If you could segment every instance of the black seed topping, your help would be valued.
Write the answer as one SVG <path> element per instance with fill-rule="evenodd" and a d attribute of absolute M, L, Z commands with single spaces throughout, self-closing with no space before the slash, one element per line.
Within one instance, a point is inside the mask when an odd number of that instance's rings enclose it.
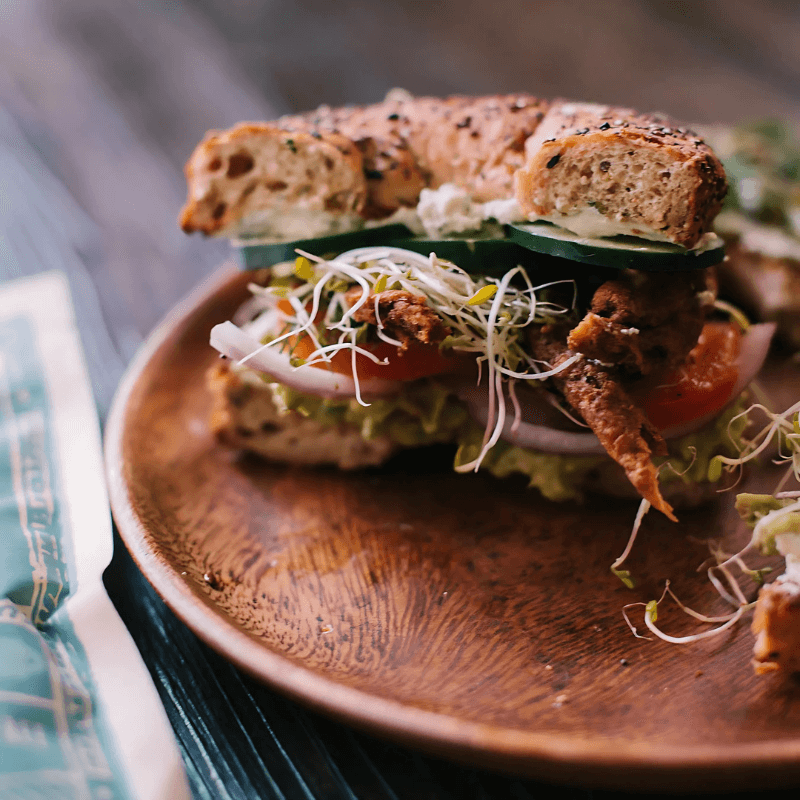
<path fill-rule="evenodd" d="M 383 178 L 383 173 L 378 170 L 371 169 L 369 170 L 365 170 L 365 178 L 370 179 L 379 180 Z"/>
<path fill-rule="evenodd" d="M 394 121 L 399 120 L 399 114 L 397 113 L 393 113 L 389 115 L 388 115 L 387 119 L 391 121 Z"/>
<path fill-rule="evenodd" d="M 553 168 L 559 161 L 562 154 L 559 153 L 555 155 L 547 162 L 546 166 L 547 170 Z"/>
<path fill-rule="evenodd" d="M 292 153 L 297 153 L 297 148 L 295 143 L 293 139 L 287 139 L 285 143 Z"/>
<path fill-rule="evenodd" d="M 607 130 L 611 128 L 611 124 L 610 123 L 606 121 L 599 126 L 599 130 L 603 131 Z"/>
<path fill-rule="evenodd" d="M 460 129 L 463 128 L 469 127 L 472 121 L 471 116 L 467 116 L 461 121 L 456 124 L 456 127 Z"/>
<path fill-rule="evenodd" d="M 576 131 L 574 135 L 584 135 L 590 132 L 588 128 L 583 128 L 581 129 Z"/>

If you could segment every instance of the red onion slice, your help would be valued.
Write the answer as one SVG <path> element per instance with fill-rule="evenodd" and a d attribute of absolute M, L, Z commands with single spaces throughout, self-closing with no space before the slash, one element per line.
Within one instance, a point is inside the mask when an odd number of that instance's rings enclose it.
<path fill-rule="evenodd" d="M 325 398 L 352 398 L 356 396 L 356 385 L 351 377 L 321 368 L 312 366 L 292 367 L 288 355 L 273 347 L 264 347 L 259 341 L 228 321 L 213 327 L 210 336 L 210 345 L 220 352 L 238 363 L 247 358 L 243 366 L 267 374 L 277 382 L 297 391 Z M 384 396 L 398 393 L 402 388 L 402 382 L 373 378 L 358 381 L 362 396 Z"/>
<path fill-rule="evenodd" d="M 514 427 L 513 413 L 508 415 L 501 435 L 504 440 L 514 445 L 546 453 L 570 455 L 602 455 L 607 453 L 593 432 L 561 430 L 544 423 L 551 417 L 553 411 L 542 402 L 540 408 L 529 401 L 525 405 L 524 418 Z M 766 357 L 776 327 L 774 323 L 764 323 L 751 326 L 742 336 L 740 353 L 737 360 L 738 378 L 723 406 L 719 409 L 684 423 L 662 430 L 665 439 L 679 438 L 701 429 L 719 416 L 723 408 L 736 399 L 759 372 Z M 485 386 L 473 386 L 460 388 L 459 396 L 467 403 L 470 413 L 482 426 L 486 427 L 488 416 L 488 400 Z"/>
<path fill-rule="evenodd" d="M 593 432 L 561 430 L 545 423 L 554 413 L 553 408 L 542 399 L 537 403 L 529 398 L 524 404 L 524 418 L 515 426 L 514 414 L 508 410 L 501 438 L 511 444 L 545 453 L 573 455 L 602 455 L 607 453 Z M 485 428 L 488 420 L 488 394 L 485 385 L 473 386 L 460 389 L 459 396 L 466 403 L 470 413 L 479 424 Z M 507 410 L 511 408 L 510 399 L 506 397 Z"/>

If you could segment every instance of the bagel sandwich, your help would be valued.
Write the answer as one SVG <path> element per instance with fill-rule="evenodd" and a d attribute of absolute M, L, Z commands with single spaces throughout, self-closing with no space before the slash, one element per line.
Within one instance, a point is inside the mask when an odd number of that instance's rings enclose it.
<path fill-rule="evenodd" d="M 457 471 L 486 469 L 499 476 L 520 472 L 550 500 L 574 499 L 587 490 L 638 495 L 673 519 L 673 504 L 701 500 L 719 477 L 710 465 L 715 454 L 736 452 L 746 423 L 741 396 L 766 356 L 771 326 L 742 327 L 719 310 L 714 267 L 725 255 L 711 229 L 725 197 L 726 181 L 720 161 L 700 137 L 665 117 L 594 104 L 547 101 L 523 94 L 493 97 L 416 98 L 395 91 L 375 106 L 319 110 L 266 123 L 247 123 L 206 136 L 187 163 L 188 198 L 179 222 L 185 231 L 230 237 L 253 276 L 252 295 L 232 320 L 213 329 L 210 343 L 227 357 L 208 373 L 214 404 L 211 427 L 222 442 L 279 461 L 350 469 L 381 464 L 399 449 L 438 443 L 453 444 Z"/>

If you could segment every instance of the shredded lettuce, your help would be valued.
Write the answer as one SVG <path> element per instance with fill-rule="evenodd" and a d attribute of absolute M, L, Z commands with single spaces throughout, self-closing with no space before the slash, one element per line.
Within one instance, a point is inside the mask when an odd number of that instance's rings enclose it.
<path fill-rule="evenodd" d="M 279 409 L 296 412 L 327 425 L 347 424 L 356 427 L 366 440 L 387 435 L 393 442 L 404 447 L 414 447 L 455 441 L 459 432 L 468 422 L 468 411 L 445 387 L 433 380 L 410 382 L 403 393 L 397 396 L 372 400 L 369 406 L 363 406 L 354 399 L 326 399 L 302 393 L 280 384 L 270 384 L 274 399 Z"/>
<path fill-rule="evenodd" d="M 743 394 L 736 402 L 732 404 L 713 422 L 698 431 L 668 443 L 670 452 L 667 457 L 653 459 L 657 466 L 669 461 L 670 467 L 660 470 L 660 480 L 664 483 L 680 480 L 687 484 L 710 482 L 715 483 L 722 477 L 722 471 L 717 475 L 709 474 L 712 461 L 716 455 L 738 456 L 743 450 L 743 436 L 748 424 L 747 415 L 741 414 L 747 405 Z"/>
<path fill-rule="evenodd" d="M 529 486 L 537 489 L 547 498 L 555 501 L 580 500 L 592 470 L 609 460 L 606 456 L 574 456 L 538 453 L 500 441 L 485 457 L 481 467 L 497 477 L 502 478 L 514 473 L 520 473 L 528 478 Z M 660 476 L 663 483 L 679 480 L 689 484 L 709 482 L 709 466 L 712 459 L 720 453 L 738 454 L 742 446 L 742 436 L 747 424 L 746 416 L 738 417 L 744 407 L 744 398 L 733 404 L 711 425 L 670 443 L 670 454 L 656 463 L 670 462 L 672 468 L 661 470 Z M 457 452 L 455 466 L 470 461 L 480 449 L 483 432 L 474 426 L 466 429 Z"/>
<path fill-rule="evenodd" d="M 539 453 L 500 441 L 485 456 L 480 467 L 496 477 L 503 478 L 515 473 L 520 473 L 528 479 L 529 487 L 538 489 L 544 497 L 553 501 L 582 500 L 582 489 L 590 472 L 597 466 L 608 459 L 604 456 L 573 456 Z M 465 430 L 455 457 L 454 467 L 473 461 L 482 448 L 484 432 L 475 424 Z"/>
<path fill-rule="evenodd" d="M 471 420 L 466 408 L 449 390 L 434 379 L 410 382 L 404 392 L 396 397 L 374 399 L 369 406 L 360 405 L 355 399 L 327 399 L 305 394 L 279 384 L 269 384 L 278 409 L 294 411 L 327 425 L 347 424 L 356 427 L 365 439 L 386 436 L 401 447 L 415 447 L 441 443 L 453 443 L 458 447 L 454 460 L 454 469 L 473 461 L 483 446 L 484 430 Z M 545 498 L 555 501 L 580 500 L 593 470 L 609 460 L 606 456 L 581 456 L 538 453 L 500 440 L 484 457 L 480 468 L 501 479 L 518 472 L 527 478 L 529 487 L 537 489 Z M 736 418 L 745 402 L 741 400 L 725 411 L 713 425 L 670 443 L 671 455 L 661 461 L 669 461 L 673 468 L 661 470 L 661 481 L 666 482 L 680 480 L 687 484 L 707 482 L 710 462 L 719 453 L 739 453 L 742 435 L 747 423 L 745 417 Z"/>

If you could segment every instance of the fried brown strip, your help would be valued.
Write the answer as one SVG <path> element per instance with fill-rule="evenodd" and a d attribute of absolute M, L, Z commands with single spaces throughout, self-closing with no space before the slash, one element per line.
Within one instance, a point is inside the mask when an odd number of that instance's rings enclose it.
<path fill-rule="evenodd" d="M 577 362 L 551 378 L 572 408 L 579 412 L 609 454 L 624 470 L 631 483 L 643 497 L 672 520 L 676 521 L 672 508 L 662 497 L 658 483 L 658 472 L 652 461 L 652 455 L 667 455 L 666 445 L 660 433 L 635 404 L 611 370 L 582 356 Z M 576 353 L 566 346 L 567 329 L 563 326 L 543 326 L 531 332 L 531 343 L 534 355 L 557 368 Z"/>
<path fill-rule="evenodd" d="M 595 293 L 590 310 L 577 327 L 570 332 L 567 343 L 570 349 L 636 376 L 642 376 L 681 365 L 697 342 L 705 321 L 706 314 L 716 293 L 716 282 L 709 270 L 689 273 L 655 274 L 629 272 L 618 280 L 605 282 Z"/>
<path fill-rule="evenodd" d="M 762 588 L 759 593 L 751 629 L 756 636 L 753 664 L 756 674 L 778 671 L 787 673 L 800 672 L 800 585 L 781 575 L 776 581 Z"/>
<path fill-rule="evenodd" d="M 425 298 L 404 290 L 388 290 L 371 296 L 353 315 L 356 321 L 378 325 L 374 298 L 378 297 L 378 308 L 382 329 L 388 336 L 401 342 L 400 354 L 407 350 L 410 342 L 416 341 L 425 344 L 438 344 L 450 333 L 450 329 L 426 302 Z M 362 290 L 356 287 L 347 292 L 346 299 L 352 306 L 361 298 Z"/>

